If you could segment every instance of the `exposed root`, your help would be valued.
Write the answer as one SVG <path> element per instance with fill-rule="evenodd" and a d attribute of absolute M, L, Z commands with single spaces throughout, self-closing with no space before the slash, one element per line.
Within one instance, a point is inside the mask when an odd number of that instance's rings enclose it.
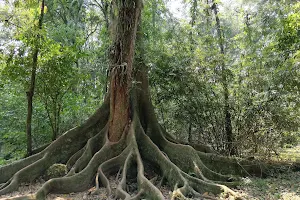
<path fill-rule="evenodd" d="M 73 176 L 73 173 L 70 173 L 70 172 L 72 168 L 76 162 L 82 155 L 84 152 L 86 148 L 86 144 L 83 148 L 78 151 L 72 156 L 71 156 L 69 160 L 67 161 L 66 166 L 70 174 L 70 175 L 72 174 Z M 74 170 L 73 171 L 75 174 Z"/>
<path fill-rule="evenodd" d="M 93 194 L 99 193 L 101 187 L 105 187 L 107 191 L 107 195 L 109 199 L 113 199 L 117 198 L 129 200 L 148 199 L 163 199 L 167 198 L 159 189 L 160 185 L 167 184 L 169 188 L 174 188 L 170 198 L 175 199 L 199 198 L 214 199 L 214 197 L 206 196 L 203 194 L 211 193 L 215 194 L 226 193 L 234 196 L 238 196 L 234 192 L 225 185 L 234 186 L 239 181 L 232 181 L 231 176 L 225 176 L 212 170 L 206 166 L 208 159 L 202 159 L 206 154 L 199 152 L 192 147 L 168 141 L 165 137 L 161 129 L 158 125 L 152 124 L 149 116 L 149 123 L 143 127 L 137 114 L 136 114 L 130 125 L 118 142 L 110 142 L 107 135 L 107 126 L 104 126 L 104 120 L 101 126 L 97 127 L 97 131 L 85 127 L 81 127 L 74 129 L 57 140 L 43 151 L 37 155 L 24 159 L 30 164 L 22 168 L 18 165 L 19 169 L 10 179 L 6 180 L 8 176 L 2 179 L 7 182 L 0 187 L 0 195 L 11 191 L 17 189 L 20 183 L 25 181 L 29 182 L 36 178 L 55 162 L 64 161 L 67 165 L 69 172 L 66 177 L 55 178 L 48 180 L 39 190 L 35 195 L 28 196 L 24 196 L 23 199 L 34 199 L 43 200 L 50 192 L 61 193 L 66 193 L 77 192 L 86 190 L 95 185 L 96 189 Z M 117 180 L 121 179 L 116 188 L 112 187 L 108 178 L 112 174 L 117 174 Z M 78 144 L 73 144 L 77 137 L 84 137 L 80 135 L 89 136 L 85 141 Z M 148 164 L 158 169 L 159 171 L 148 172 L 145 168 L 148 169 Z M 65 153 L 60 156 L 54 156 L 62 151 Z M 72 143 L 75 147 L 70 149 Z M 133 183 L 133 188 L 129 187 Z M 157 177 L 161 177 L 159 181 Z"/>
<path fill-rule="evenodd" d="M 17 189 L 21 183 L 26 182 L 30 182 L 43 174 L 45 170 L 49 168 L 52 164 L 57 163 L 66 163 L 69 158 L 76 152 L 83 147 L 86 142 L 99 128 L 104 126 L 104 121 L 107 121 L 108 112 L 107 111 L 107 104 L 103 104 L 103 106 L 82 125 L 78 127 L 72 129 L 68 131 L 55 141 L 39 153 L 26 158 L 8 165 L 0 167 L 0 180 L 2 184 L 0 188 L 0 195 L 11 192 Z"/>
<path fill-rule="evenodd" d="M 217 172 L 227 174 L 235 174 L 241 176 L 265 176 L 267 172 L 267 169 L 271 167 L 272 166 L 269 166 L 265 163 L 259 163 L 259 161 L 253 160 L 254 161 L 242 159 L 241 158 L 229 157 L 224 156 L 210 153 L 197 152 L 198 155 L 201 160 L 205 165 L 208 168 Z"/>
<path fill-rule="evenodd" d="M 162 172 L 164 177 L 168 180 L 169 185 L 175 188 L 173 192 L 173 196 L 180 196 L 183 198 L 189 196 L 195 196 L 202 197 L 201 193 L 210 192 L 217 194 L 224 192 L 229 193 L 234 196 L 238 196 L 234 192 L 227 187 L 219 184 L 214 181 L 210 180 L 203 175 L 204 174 L 200 169 L 197 164 L 197 163 L 203 166 L 203 171 L 209 175 L 215 178 L 219 178 L 222 180 L 227 180 L 229 176 L 224 176 L 220 174 L 213 172 L 207 170 L 197 155 L 196 151 L 192 148 L 185 145 L 175 144 L 164 140 L 164 147 L 163 152 L 157 147 L 147 135 L 142 131 L 142 138 L 140 141 L 142 142 L 139 146 L 143 155 L 147 158 L 152 158 L 150 161 L 160 166 Z M 149 154 L 156 154 L 155 158 Z M 166 152 L 167 156 L 163 153 Z M 197 177 L 193 177 L 193 175 Z"/>
<path fill-rule="evenodd" d="M 221 174 L 215 172 L 206 167 L 202 162 L 197 154 L 196 150 L 191 147 L 191 146 L 179 144 L 172 143 L 168 141 L 167 141 L 165 146 L 164 147 L 163 151 L 167 153 L 168 157 L 170 158 L 172 162 L 185 172 L 191 174 L 195 174 L 197 177 L 206 181 L 209 179 L 213 180 L 224 181 L 230 180 L 231 176 L 225 176 Z M 185 156 L 188 155 L 190 156 Z"/>
<path fill-rule="evenodd" d="M 90 187 L 95 177 L 97 170 L 98 166 L 102 163 L 118 155 L 123 151 L 125 145 L 124 139 L 116 143 L 112 144 L 107 141 L 105 145 L 96 153 L 93 156 L 85 168 L 81 172 L 77 173 L 72 176 L 52 179 L 46 182 L 43 186 L 37 193 L 37 199 L 45 199 L 47 194 L 53 191 L 60 193 L 64 193 L 77 192 L 84 191 Z"/>
<path fill-rule="evenodd" d="M 135 150 L 136 159 L 137 159 L 138 172 L 137 176 L 138 184 L 140 188 L 141 191 L 142 189 L 145 193 L 145 195 L 151 199 L 164 199 L 163 195 L 162 194 L 154 184 L 144 176 L 144 168 L 141 156 L 137 148 Z"/>
<path fill-rule="evenodd" d="M 126 158 L 126 160 L 125 160 L 122 172 L 122 177 L 120 182 L 117 187 L 116 192 L 116 196 L 117 198 L 126 199 L 130 199 L 130 194 L 126 192 L 126 179 L 127 173 L 130 167 L 132 160 L 132 151 L 131 151 Z"/>
<path fill-rule="evenodd" d="M 14 174 L 22 169 L 27 166 L 35 162 L 43 157 L 44 153 L 38 153 L 40 154 L 36 154 L 30 157 L 25 158 L 15 162 L 7 165 L 5 166 L 0 167 L 0 183 L 4 183 L 10 179 Z"/>
<path fill-rule="evenodd" d="M 76 173 L 77 173 L 83 169 L 88 163 L 95 153 L 96 152 L 100 149 L 98 148 L 101 147 L 103 142 L 103 138 L 107 135 L 107 126 L 106 126 L 97 134 L 93 137 L 89 139 L 86 145 L 82 154 L 77 160 L 73 166 L 70 170 L 68 174 L 68 176 L 73 175 Z M 74 160 L 77 157 L 73 157 Z M 74 155 L 76 155 L 75 153 Z"/>
<path fill-rule="evenodd" d="M 46 161 L 45 157 L 36 162 L 22 169 L 15 174 L 14 175 L 7 183 L 2 186 L 0 191 L 0 195 L 3 194 L 11 192 L 17 189 L 18 189 L 20 182 L 30 182 L 42 174 L 43 171 L 49 167 L 51 167 L 46 165 Z"/>
<path fill-rule="evenodd" d="M 115 157 L 104 162 L 99 166 L 96 177 L 96 182 L 95 180 L 96 186 L 96 191 L 93 193 L 95 194 L 99 193 L 99 188 L 100 188 L 99 183 L 101 180 L 102 185 L 107 188 L 107 196 L 111 196 L 112 192 L 109 181 L 105 173 L 108 173 L 115 170 L 116 168 L 120 168 L 125 161 L 130 152 L 130 148 L 128 145 L 121 154 Z M 118 178 L 118 173 L 117 176 Z M 99 179 L 100 177 L 100 181 Z"/>

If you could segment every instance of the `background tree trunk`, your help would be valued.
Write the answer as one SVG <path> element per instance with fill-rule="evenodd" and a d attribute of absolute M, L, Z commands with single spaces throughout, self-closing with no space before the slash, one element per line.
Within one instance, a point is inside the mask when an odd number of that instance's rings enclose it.
<path fill-rule="evenodd" d="M 223 87 L 224 101 L 224 114 L 225 132 L 227 140 L 227 150 L 230 155 L 235 155 L 236 151 L 234 145 L 234 136 L 232 130 L 231 118 L 229 100 L 228 80 L 227 79 L 226 65 L 224 60 L 225 58 L 224 38 L 222 28 L 221 30 L 220 20 L 218 16 L 218 12 L 217 3 L 214 2 L 214 0 L 213 1 L 213 3 L 212 8 L 214 12 L 215 16 L 217 32 L 219 39 L 218 44 L 219 42 L 220 52 L 222 56 L 221 65 L 221 82 Z"/>
<path fill-rule="evenodd" d="M 29 90 L 30 91 L 26 92 L 28 104 L 27 113 L 26 127 L 27 143 L 27 156 L 31 155 L 32 153 L 32 134 L 31 121 L 32 123 L 33 101 L 34 91 L 35 87 L 36 73 L 38 59 L 40 40 L 40 36 L 38 33 L 36 40 L 36 44 L 33 52 L 31 77 L 30 81 L 30 85 Z M 44 13 L 45 0 L 43 0 L 41 6 L 41 12 L 39 18 L 38 25 L 38 29 L 42 29 L 42 25 L 43 21 Z"/>

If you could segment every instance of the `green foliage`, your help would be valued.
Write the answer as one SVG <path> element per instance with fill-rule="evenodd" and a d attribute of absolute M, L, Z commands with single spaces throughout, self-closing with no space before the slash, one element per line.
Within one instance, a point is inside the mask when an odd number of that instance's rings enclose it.
<path fill-rule="evenodd" d="M 300 9 L 300 4 L 299 2 L 292 6 L 292 7 L 291 11 L 283 21 L 283 29 L 281 33 L 279 33 L 279 48 L 286 51 L 286 55 L 289 56 L 289 54 L 294 53 L 300 48 L 300 38 L 299 40 L 300 32 L 300 13 L 299 15 Z"/>
<path fill-rule="evenodd" d="M 84 25 L 88 26 L 89 22 L 83 23 L 85 16 L 85 11 L 80 4 L 84 1 L 73 1 L 72 7 L 70 1 L 48 1 L 42 32 L 36 28 L 39 9 L 38 3 L 33 2 L 29 5 L 19 0 L 15 5 L 7 4 L 3 12 L 3 17 L 8 17 L 9 21 L 1 24 L 1 28 L 7 37 L 1 37 L 0 70 L 1 82 L 0 100 L 4 103 L 0 114 L 0 157 L 6 160 L 24 157 L 26 143 L 25 130 L 26 108 L 26 92 L 28 88 L 31 70 L 33 49 L 38 45 L 39 49 L 36 88 L 35 92 L 32 128 L 33 136 L 33 147 L 36 148 L 51 141 L 51 132 L 58 135 L 84 120 L 93 113 L 102 100 L 104 94 L 102 88 L 105 82 L 105 65 L 99 66 L 98 62 L 106 56 L 104 49 L 107 45 L 106 38 L 96 43 L 89 42 L 87 46 L 87 40 L 97 34 L 91 35 L 90 29 L 82 29 Z M 101 27 L 99 31 L 103 38 L 105 28 Z M 93 18 L 93 23 L 99 23 L 100 19 Z M 77 9 L 74 9 L 74 2 L 79 3 Z M 65 9 L 60 3 L 64 3 Z"/>
<path fill-rule="evenodd" d="M 228 13 L 219 15 L 224 35 L 226 52 L 224 56 L 220 54 L 216 36 L 211 33 L 216 31 L 214 21 L 211 10 L 196 10 L 195 25 L 191 26 L 190 22 L 183 22 L 179 23 L 162 15 L 156 18 L 157 22 L 165 26 L 155 27 L 149 21 L 153 20 L 151 16 L 153 7 L 146 7 L 146 17 L 143 28 L 147 44 L 146 56 L 150 71 L 150 81 L 152 88 L 154 102 L 161 121 L 168 130 L 181 140 L 191 140 L 191 142 L 211 144 L 216 150 L 223 151 L 226 143 L 226 138 L 224 127 L 222 76 L 225 72 L 228 81 L 230 110 L 236 147 L 241 155 L 257 153 L 268 156 L 286 143 L 297 144 L 299 135 L 299 120 L 297 116 L 299 112 L 297 86 L 299 74 L 297 65 L 298 51 L 288 60 L 283 59 L 284 51 L 280 47 L 280 36 L 285 36 L 289 31 L 281 32 L 294 21 L 289 18 L 295 18 L 297 5 L 274 3 L 260 1 L 247 3 L 240 8 L 225 7 L 227 5 L 220 4 Z M 298 45 L 297 28 L 291 32 L 293 36 L 289 47 Z M 226 63 L 227 70 L 221 72 L 220 67 L 222 62 Z M 150 38 L 155 30 L 155 37 Z M 189 5 L 193 9 L 192 0 Z M 201 3 L 200 7 L 206 7 Z"/>
<path fill-rule="evenodd" d="M 23 111 L 26 107 L 24 102 L 26 98 L 25 95 L 19 97 L 20 88 L 19 90 L 20 85 L 13 84 L 10 82 L 6 82 L 0 89 L 0 101 L 2 102 L 0 108 L 0 123 L 1 121 L 0 130 L 0 156 L 5 160 L 14 160 L 24 156 L 26 147 L 26 143 L 24 142 L 26 138 L 24 126 L 25 126 L 26 112 Z M 9 92 L 10 90 L 15 92 Z"/>
<path fill-rule="evenodd" d="M 300 147 L 299 145 L 295 146 L 295 145 L 290 145 L 290 141 L 288 141 L 287 143 L 286 141 L 285 147 L 280 153 L 279 155 L 282 160 L 290 162 L 300 162 Z M 299 136 L 298 138 L 298 145 L 299 143 Z M 292 140 L 292 144 L 293 144 L 294 140 Z"/>

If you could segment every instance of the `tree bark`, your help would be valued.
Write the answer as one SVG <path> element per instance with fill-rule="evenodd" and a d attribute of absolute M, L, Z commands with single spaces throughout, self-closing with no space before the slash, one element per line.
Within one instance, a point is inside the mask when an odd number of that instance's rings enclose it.
<path fill-rule="evenodd" d="M 27 140 L 27 156 L 31 155 L 32 153 L 32 122 L 33 102 L 33 98 L 34 94 L 36 77 L 36 73 L 40 44 L 39 39 L 40 41 L 40 35 L 38 34 L 37 33 L 36 44 L 33 51 L 31 76 L 30 83 L 29 91 L 26 92 L 28 105 L 27 110 L 26 130 Z M 38 29 L 42 30 L 42 25 L 43 21 L 44 13 L 45 0 L 43 0 L 41 6 L 41 12 L 39 18 L 38 25 Z"/>
<path fill-rule="evenodd" d="M 125 1 L 127 0 L 115 0 L 113 3 L 114 9 L 119 11 L 115 17 L 112 33 L 114 41 L 113 44 L 110 66 L 110 108 L 109 131 L 109 140 L 115 142 L 121 138 L 122 134 L 127 132 L 127 128 L 131 121 L 130 98 L 132 75 L 132 69 L 134 56 L 135 42 L 137 29 L 140 19 L 142 4 L 141 0 Z"/>

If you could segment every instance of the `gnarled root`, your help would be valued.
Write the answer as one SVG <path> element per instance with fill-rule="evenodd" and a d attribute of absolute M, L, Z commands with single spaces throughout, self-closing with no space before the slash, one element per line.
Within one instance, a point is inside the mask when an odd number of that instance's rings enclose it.
<path fill-rule="evenodd" d="M 199 177 L 195 177 L 185 172 L 191 170 L 190 172 L 195 176 L 198 169 L 196 169 L 191 165 L 193 165 L 200 160 L 196 155 L 194 158 L 192 152 L 188 153 L 182 150 L 186 148 L 191 151 L 194 150 L 187 146 L 179 146 L 174 144 L 173 148 L 169 152 L 168 147 L 164 149 L 165 154 L 158 148 L 146 134 L 142 130 L 141 139 L 141 143 L 139 146 L 143 155 L 153 163 L 159 166 L 164 176 L 167 180 L 169 186 L 174 188 L 172 195 L 173 198 L 178 197 L 183 198 L 192 196 L 197 197 L 203 197 L 202 193 L 209 192 L 216 194 L 223 192 L 227 192 L 235 196 L 237 196 L 234 192 L 225 186 L 215 183 L 208 179 L 203 176 L 201 171 Z M 218 176 L 223 179 L 223 176 L 219 174 Z M 183 153 L 184 157 L 179 154 Z M 150 156 L 154 154 L 156 156 Z M 170 141 L 165 141 L 168 143 Z"/>
<path fill-rule="evenodd" d="M 93 129 L 85 127 L 80 127 L 70 131 L 57 140 L 43 151 L 36 155 L 25 159 L 22 164 L 13 164 L 19 168 L 9 179 L 8 176 L 2 179 L 7 182 L 1 186 L 0 195 L 11 191 L 17 189 L 20 183 L 26 181 L 31 181 L 43 173 L 43 171 L 56 162 L 62 162 L 66 163 L 70 173 L 63 177 L 50 179 L 41 187 L 35 195 L 21 197 L 24 199 L 36 199 L 41 200 L 46 198 L 47 194 L 52 193 L 66 193 L 77 192 L 86 190 L 96 184 L 96 189 L 93 194 L 99 193 L 99 188 L 105 186 L 108 198 L 113 199 L 117 198 L 129 200 L 148 199 L 175 199 L 177 196 L 183 199 L 191 197 L 202 198 L 204 197 L 213 199 L 215 197 L 204 196 L 207 192 L 215 194 L 226 193 L 237 196 L 234 192 L 225 185 L 232 186 L 239 182 L 231 176 L 225 176 L 210 170 L 202 161 L 201 156 L 198 151 L 189 146 L 171 142 L 165 138 L 163 132 L 158 125 L 148 123 L 146 129 L 142 126 L 138 115 L 134 115 L 133 119 L 127 132 L 124 132 L 121 139 L 117 142 L 110 142 L 107 136 L 107 127 L 103 121 L 102 125 L 97 127 L 97 133 L 91 133 Z M 159 188 L 164 181 L 169 188 L 174 188 L 170 197 L 163 195 Z M 108 177 L 117 173 L 117 187 L 113 189 Z M 149 164 L 158 170 L 154 171 L 158 176 L 150 176 L 147 170 L 145 163 Z M 71 146 L 79 136 L 83 140 L 83 134 L 86 139 L 82 142 Z M 160 181 L 156 177 L 162 177 Z M 7 169 L 7 166 L 0 169 Z"/>

